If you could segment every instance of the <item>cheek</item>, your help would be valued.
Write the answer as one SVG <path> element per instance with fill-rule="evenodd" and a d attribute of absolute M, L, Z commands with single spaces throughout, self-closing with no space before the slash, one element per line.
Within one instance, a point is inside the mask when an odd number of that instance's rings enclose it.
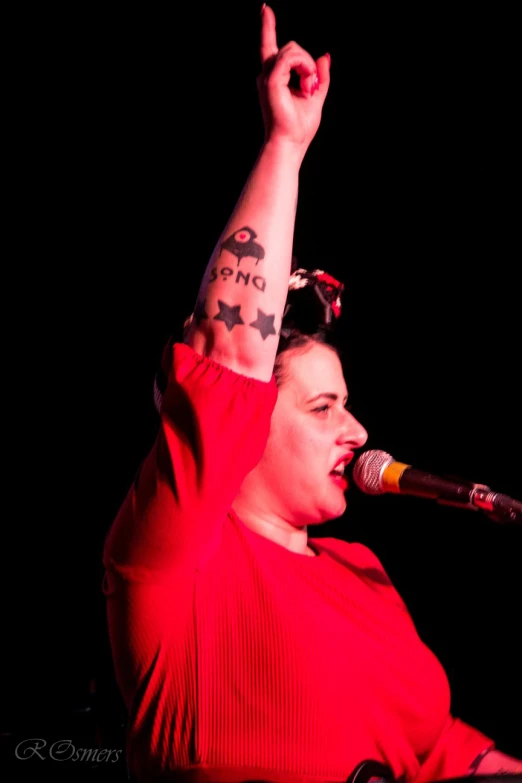
<path fill-rule="evenodd" d="M 327 447 L 324 436 L 299 422 L 293 424 L 287 421 L 282 423 L 270 436 L 267 446 L 267 458 L 271 460 L 274 471 L 279 469 L 283 478 L 287 475 L 286 471 L 290 468 L 296 481 L 300 483 L 304 480 L 308 481 L 312 475 L 316 473 L 321 465 L 327 461 Z"/>
<path fill-rule="evenodd" d="M 298 460 L 303 448 L 303 441 L 296 429 L 287 423 L 282 422 L 271 428 L 265 451 L 264 458 L 279 463 Z"/>
<path fill-rule="evenodd" d="M 288 481 L 288 470 L 291 469 L 296 484 L 308 483 L 313 475 L 317 475 L 328 462 L 331 456 L 332 434 L 327 422 L 316 420 L 296 410 L 295 406 L 286 404 L 286 400 L 279 398 L 272 417 L 270 432 L 263 459 L 265 466 L 274 480 L 283 479 Z"/>

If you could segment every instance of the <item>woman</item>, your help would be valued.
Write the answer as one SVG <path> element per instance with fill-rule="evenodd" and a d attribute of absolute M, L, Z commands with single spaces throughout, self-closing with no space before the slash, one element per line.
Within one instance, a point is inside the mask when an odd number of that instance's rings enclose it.
<path fill-rule="evenodd" d="M 309 539 L 307 527 L 343 515 L 347 483 L 342 473 L 368 435 L 346 407 L 348 393 L 338 355 L 321 336 L 301 334 L 295 307 L 286 313 L 299 172 L 306 150 L 317 132 L 329 84 L 330 56 L 314 59 L 294 42 L 278 49 L 273 11 L 265 6 L 262 13 L 260 97 L 266 132 L 264 145 L 208 266 L 184 342 L 167 346 L 163 363 L 165 382 L 155 390 L 162 426 L 108 535 L 104 555 L 110 636 L 118 682 L 129 711 L 129 765 L 137 780 L 294 781 L 344 781 L 364 758 L 386 763 L 394 777 L 418 782 L 478 772 L 515 771 L 518 762 L 496 751 L 491 740 L 449 714 L 450 693 L 442 666 L 419 639 L 409 615 L 376 557 L 364 546 L 331 539 Z M 298 273 L 292 279 L 296 300 L 306 289 L 318 294 L 328 315 L 339 306 L 337 290 L 330 302 L 316 277 Z M 299 74 L 300 88 L 290 88 L 291 70 Z"/>

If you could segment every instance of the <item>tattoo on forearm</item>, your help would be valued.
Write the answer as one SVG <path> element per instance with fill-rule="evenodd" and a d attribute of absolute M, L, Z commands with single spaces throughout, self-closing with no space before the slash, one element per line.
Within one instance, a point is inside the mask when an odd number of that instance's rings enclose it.
<path fill-rule="evenodd" d="M 210 283 L 215 282 L 218 278 L 225 281 L 232 279 L 235 274 L 234 282 L 237 284 L 242 282 L 246 287 L 251 282 L 254 287 L 261 292 L 264 292 L 266 288 L 266 279 L 261 276 L 251 276 L 250 272 L 245 274 L 240 269 L 235 273 L 233 269 L 225 266 L 218 270 L 217 267 L 213 267 L 211 270 L 208 282 Z"/>
<path fill-rule="evenodd" d="M 276 331 L 274 327 L 274 322 L 275 314 L 268 315 L 258 308 L 257 311 L 258 314 L 256 319 L 248 325 L 259 330 L 263 341 L 271 334 L 276 334 Z"/>
<path fill-rule="evenodd" d="M 258 262 L 264 258 L 265 254 L 264 248 L 259 244 L 254 241 L 257 235 L 250 227 L 246 226 L 236 231 L 221 243 L 220 255 L 225 249 L 237 257 L 237 267 L 244 257 L 251 257 L 256 259 L 256 267 Z"/>
<path fill-rule="evenodd" d="M 471 776 L 475 775 L 480 764 L 484 758 L 493 748 L 489 748 L 479 754 L 469 766 L 469 775 Z"/>
<path fill-rule="evenodd" d="M 224 322 L 229 332 L 237 325 L 244 325 L 245 323 L 240 314 L 241 305 L 231 306 L 218 299 L 219 313 L 215 315 L 213 319 Z M 248 324 L 259 331 L 264 342 L 269 335 L 277 335 L 274 325 L 275 314 L 268 315 L 258 308 L 257 311 L 257 318 Z M 202 317 L 209 317 L 205 315 Z"/>
<path fill-rule="evenodd" d="M 229 332 L 237 325 L 243 325 L 244 322 L 239 314 L 240 309 L 240 305 L 234 306 L 229 306 L 221 300 L 218 300 L 219 309 L 219 313 L 214 316 L 214 320 L 223 321 L 225 324 Z"/>

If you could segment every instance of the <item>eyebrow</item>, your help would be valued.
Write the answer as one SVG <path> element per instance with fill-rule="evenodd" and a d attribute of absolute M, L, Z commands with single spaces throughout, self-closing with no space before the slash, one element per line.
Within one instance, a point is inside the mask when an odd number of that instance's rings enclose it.
<path fill-rule="evenodd" d="M 314 402 L 322 398 L 326 398 L 331 400 L 335 402 L 339 399 L 339 395 L 330 392 L 321 393 L 312 398 L 307 400 L 307 404 Z M 348 395 L 346 395 L 342 403 L 345 404 L 348 399 Z"/>

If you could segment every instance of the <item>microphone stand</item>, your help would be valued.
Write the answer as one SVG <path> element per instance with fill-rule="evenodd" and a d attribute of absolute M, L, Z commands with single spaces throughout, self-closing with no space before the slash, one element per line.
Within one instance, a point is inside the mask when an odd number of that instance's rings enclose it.
<path fill-rule="evenodd" d="M 489 487 L 482 485 L 475 485 L 471 498 L 473 506 L 487 514 L 490 519 L 501 524 L 509 524 L 522 525 L 522 503 L 506 495 L 492 491 Z"/>
<path fill-rule="evenodd" d="M 481 511 L 494 521 L 501 524 L 512 524 L 522 526 L 522 502 L 503 494 L 492 491 L 487 485 L 464 482 L 458 478 L 459 484 L 467 484 L 469 488 L 469 495 L 461 502 L 445 499 L 441 497 L 437 499 L 440 504 Z M 454 481 L 456 477 L 447 477 Z"/>

